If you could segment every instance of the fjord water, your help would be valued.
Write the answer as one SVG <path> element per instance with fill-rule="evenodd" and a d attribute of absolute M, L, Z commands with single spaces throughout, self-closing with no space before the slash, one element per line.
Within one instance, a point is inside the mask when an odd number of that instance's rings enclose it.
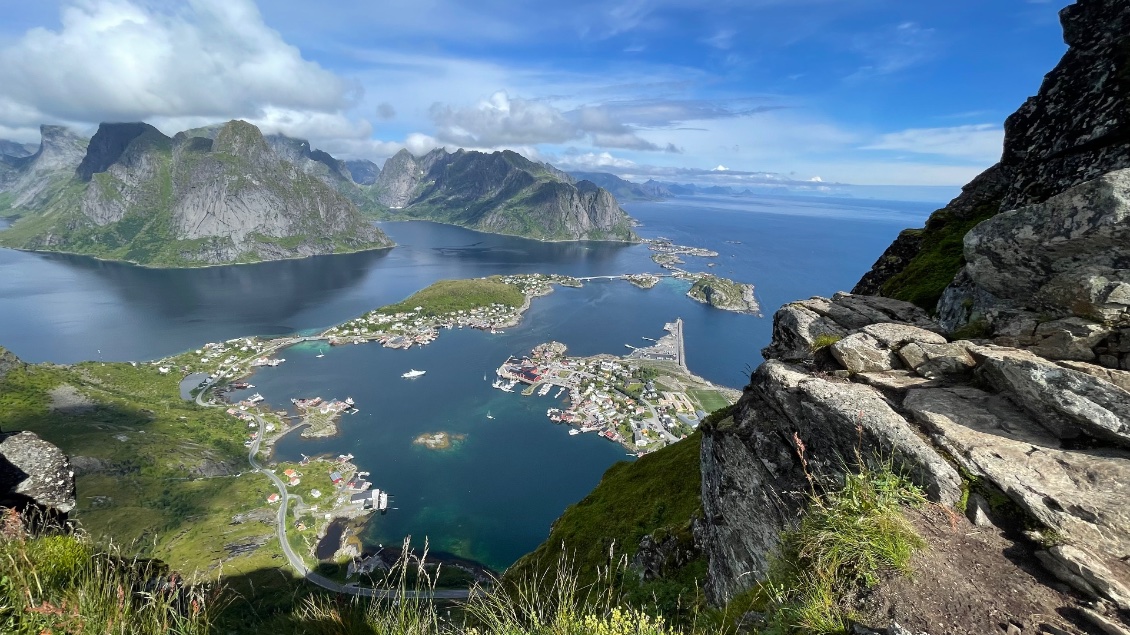
<path fill-rule="evenodd" d="M 584 289 L 562 289 L 536 300 L 521 325 L 497 336 L 470 330 L 443 331 L 436 344 L 399 352 L 372 345 L 322 349 L 309 344 L 283 352 L 287 364 L 260 372 L 251 380 L 273 406 L 286 407 L 291 397 L 354 397 L 362 412 L 344 417 L 338 437 L 313 441 L 291 435 L 277 446 L 278 457 L 293 459 L 305 454 L 352 452 L 375 484 L 396 494 L 396 510 L 369 523 L 364 537 L 371 543 L 396 544 L 405 535 L 430 539 L 433 547 L 501 569 L 542 540 L 560 511 L 589 492 L 609 464 L 626 457 L 620 447 L 589 435 L 571 436 L 544 417 L 553 397 L 524 397 L 492 390 L 484 379 L 507 356 L 553 338 L 567 343 L 572 354 L 620 353 L 662 334 L 662 323 L 683 316 L 691 371 L 731 388 L 743 386 L 770 336 L 772 312 L 784 302 L 850 288 L 903 227 L 920 226 L 934 204 L 802 198 L 702 198 L 624 205 L 642 224 L 639 234 L 717 250 L 718 259 L 688 258 L 686 267 L 756 284 L 765 319 L 714 310 L 683 297 L 688 284 L 668 279 L 649 291 L 621 282 L 589 282 Z M 543 272 L 583 276 L 658 271 L 645 247 L 597 243 L 542 243 L 427 223 L 382 223 L 399 246 L 393 250 L 260 264 L 190 270 L 153 270 L 79 257 L 0 250 L 0 343 L 30 361 L 150 359 L 239 335 L 288 333 L 327 327 L 406 296 L 436 280 L 506 273 Z M 432 452 L 411 444 L 415 435 L 443 430 L 468 436 L 451 452 Z M 414 382 L 399 378 L 410 367 L 429 371 Z"/>

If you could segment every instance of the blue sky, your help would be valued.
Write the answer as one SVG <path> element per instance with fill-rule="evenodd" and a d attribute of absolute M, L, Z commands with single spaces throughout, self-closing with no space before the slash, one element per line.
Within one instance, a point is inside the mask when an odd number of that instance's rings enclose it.
<path fill-rule="evenodd" d="M 1003 119 L 1031 95 L 1065 50 L 1056 14 L 1062 3 L 1027 0 L 714 0 L 581 0 L 567 3 L 497 0 L 339 0 L 328 4 L 294 0 L 196 0 L 181 3 L 144 0 L 0 0 L 0 137 L 35 142 L 39 122 L 64 123 L 90 133 L 98 121 L 148 120 L 169 133 L 204 123 L 242 117 L 270 131 L 304 137 L 337 156 L 381 160 L 403 147 L 419 154 L 435 147 L 510 148 L 569 169 L 613 171 L 628 178 L 733 183 L 779 178 L 865 184 L 961 185 L 999 158 Z"/>

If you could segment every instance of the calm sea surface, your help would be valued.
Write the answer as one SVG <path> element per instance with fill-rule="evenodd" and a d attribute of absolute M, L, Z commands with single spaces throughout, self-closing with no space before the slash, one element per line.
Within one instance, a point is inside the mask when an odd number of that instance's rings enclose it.
<path fill-rule="evenodd" d="M 657 203 L 628 203 L 624 207 L 643 223 L 638 233 L 719 251 L 715 259 L 686 257 L 687 267 L 755 284 L 765 319 L 718 311 L 684 298 L 688 284 L 668 279 L 649 291 L 621 282 L 591 282 L 582 289 L 561 289 L 535 302 L 521 325 L 497 336 L 468 330 L 443 331 L 436 344 L 399 352 L 372 345 L 320 349 L 309 344 L 284 351 L 285 365 L 260 372 L 251 380 L 272 405 L 282 408 L 293 397 L 354 397 L 362 412 L 344 417 L 339 437 L 314 442 L 290 436 L 277 446 L 277 456 L 291 460 L 304 454 L 352 452 L 376 485 L 394 492 L 396 510 L 369 523 L 365 537 L 372 543 L 398 543 L 403 536 L 428 537 L 433 547 L 501 569 L 542 541 L 559 512 L 588 493 L 608 466 L 626 456 L 618 446 L 589 435 L 572 436 L 546 419 L 544 410 L 557 404 L 553 397 L 524 397 L 492 390 L 484 379 L 507 356 L 553 338 L 566 343 L 573 354 L 620 353 L 662 334 L 663 322 L 683 317 L 690 370 L 722 385 L 742 387 L 770 337 L 772 311 L 787 301 L 849 289 L 902 228 L 920 225 L 936 204 L 812 198 L 741 199 L 700 197 Z M 543 243 L 421 222 L 391 222 L 380 225 L 400 245 L 392 250 L 249 265 L 187 270 L 155 270 L 79 257 L 0 250 L 0 343 L 28 361 L 148 360 L 243 334 L 273 335 L 327 327 L 404 297 L 436 280 L 506 273 L 543 272 L 584 276 L 659 271 L 646 247 L 596 243 Z M 415 435 L 442 430 L 468 435 L 462 444 L 450 452 L 431 452 L 410 444 Z M 429 371 L 413 382 L 399 377 L 411 367 Z"/>

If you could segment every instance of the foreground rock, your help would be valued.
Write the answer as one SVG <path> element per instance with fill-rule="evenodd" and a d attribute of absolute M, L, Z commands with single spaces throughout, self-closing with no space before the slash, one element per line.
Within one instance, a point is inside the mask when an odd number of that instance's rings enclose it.
<path fill-rule="evenodd" d="M 41 439 L 32 432 L 4 433 L 0 442 L 0 507 L 11 507 L 24 508 L 30 503 L 65 514 L 74 509 L 76 503 L 75 494 L 74 473 L 66 456 L 58 447 Z"/>
<path fill-rule="evenodd" d="M 703 428 L 702 453 L 704 519 L 696 535 L 709 560 L 707 592 L 715 602 L 725 602 L 765 576 L 782 531 L 794 527 L 810 493 L 836 487 L 845 470 L 857 469 L 857 460 L 890 460 L 944 507 L 964 505 L 971 487 L 1012 503 L 1050 542 L 1030 559 L 1083 594 L 1123 607 L 1130 596 L 1130 505 L 1130 450 L 1125 425 L 1130 419 L 1130 393 L 1110 380 L 1116 375 L 1065 368 L 1027 350 L 947 340 L 914 306 L 896 301 L 839 294 L 832 299 L 816 298 L 782 308 L 775 317 L 774 340 L 765 354 L 781 356 L 760 366 L 729 418 Z M 980 522 L 1008 522 L 981 498 L 970 513 L 980 511 Z M 835 333 L 838 339 L 824 349 L 812 345 L 818 333 Z"/>

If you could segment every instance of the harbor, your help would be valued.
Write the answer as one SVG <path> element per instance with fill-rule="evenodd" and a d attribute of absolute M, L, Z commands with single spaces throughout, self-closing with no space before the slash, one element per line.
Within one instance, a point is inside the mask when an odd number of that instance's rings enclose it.
<path fill-rule="evenodd" d="M 524 385 L 522 396 L 546 397 L 556 387 L 555 401 L 567 393 L 567 404 L 546 409 L 546 415 L 552 422 L 570 425 L 570 436 L 594 432 L 605 439 L 620 444 L 638 457 L 685 438 L 708 412 L 720 404 L 732 403 L 737 397 L 737 391 L 717 387 L 705 380 L 693 376 L 686 370 L 682 318 L 664 325 L 667 335 L 657 339 L 643 338 L 653 342 L 652 346 L 636 347 L 625 357 L 603 355 L 587 358 L 568 358 L 564 343 L 550 342 L 537 346 L 526 356 L 511 356 L 496 369 L 496 379 L 492 386 L 504 392 L 514 392 L 518 385 Z"/>

